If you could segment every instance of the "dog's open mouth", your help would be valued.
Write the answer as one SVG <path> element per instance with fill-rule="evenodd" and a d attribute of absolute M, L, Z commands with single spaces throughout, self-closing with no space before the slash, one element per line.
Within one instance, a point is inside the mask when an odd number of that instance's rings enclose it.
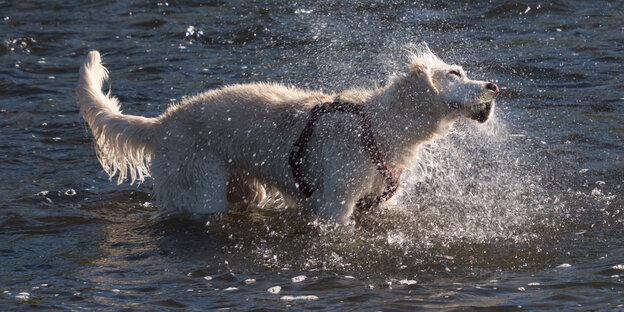
<path fill-rule="evenodd" d="M 493 101 L 492 102 L 488 102 L 477 105 L 479 109 L 474 111 L 473 112 L 470 116 L 470 118 L 479 122 L 479 123 L 483 123 L 487 121 L 489 118 L 494 104 Z"/>

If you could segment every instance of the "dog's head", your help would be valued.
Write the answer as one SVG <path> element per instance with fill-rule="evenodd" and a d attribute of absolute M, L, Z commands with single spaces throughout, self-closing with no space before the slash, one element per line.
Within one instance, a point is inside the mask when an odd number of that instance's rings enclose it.
<path fill-rule="evenodd" d="M 410 70 L 407 79 L 420 86 L 420 89 L 425 88 L 428 102 L 435 106 L 429 109 L 435 109 L 446 115 L 451 119 L 459 117 L 466 117 L 484 124 L 489 118 L 494 108 L 495 100 L 499 93 L 499 89 L 497 85 L 491 82 L 469 79 L 464 71 L 460 66 L 447 64 L 432 53 L 426 45 L 417 52 L 412 54 L 410 58 Z M 418 102 L 418 95 L 413 99 Z"/>

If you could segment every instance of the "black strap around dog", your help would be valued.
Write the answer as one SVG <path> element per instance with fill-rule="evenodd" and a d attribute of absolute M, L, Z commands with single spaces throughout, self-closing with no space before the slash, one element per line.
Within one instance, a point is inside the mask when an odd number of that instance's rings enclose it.
<path fill-rule="evenodd" d="M 402 168 L 395 171 L 391 170 L 387 165 L 374 139 L 371 123 L 362 105 L 339 102 L 327 102 L 316 105 L 311 111 L 310 116 L 306 125 L 298 139 L 293 145 L 289 158 L 289 164 L 298 189 L 302 191 L 306 197 L 310 197 L 316 190 L 306 183 L 303 177 L 302 168 L 302 160 L 303 153 L 314 131 L 318 120 L 322 114 L 335 112 L 352 114 L 360 117 L 362 125 L 362 142 L 371 160 L 376 166 L 377 171 L 383 176 L 386 183 L 386 187 L 383 193 L 374 199 L 372 203 L 377 204 L 390 199 L 399 187 Z"/>

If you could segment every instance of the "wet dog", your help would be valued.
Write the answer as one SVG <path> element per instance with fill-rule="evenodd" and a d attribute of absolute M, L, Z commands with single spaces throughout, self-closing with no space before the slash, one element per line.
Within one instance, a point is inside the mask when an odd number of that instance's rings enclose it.
<path fill-rule="evenodd" d="M 460 66 L 446 64 L 425 47 L 411 53 L 407 72 L 392 77 L 386 86 L 371 90 L 352 90 L 332 94 L 303 90 L 272 83 L 262 83 L 231 85 L 190 97 L 170 107 L 161 116 L 150 118 L 122 114 L 117 98 L 101 91 L 108 74 L 97 51 L 90 51 L 81 69 L 77 97 L 82 115 L 92 130 L 98 159 L 111 178 L 118 174 L 118 184 L 127 179 L 142 182 L 148 175 L 153 178 L 155 196 L 162 207 L 178 209 L 196 215 L 225 212 L 231 203 L 244 200 L 258 203 L 264 200 L 267 190 L 278 190 L 289 204 L 303 206 L 343 224 L 348 222 L 357 203 L 379 197 L 388 189 L 390 168 L 398 169 L 409 165 L 420 144 L 436 137 L 450 124 L 462 117 L 484 123 L 490 118 L 499 89 L 493 82 L 470 80 Z M 322 103 L 339 103 L 335 111 L 325 110 L 310 121 Z M 292 145 L 303 137 L 306 144 L 304 151 Z"/>

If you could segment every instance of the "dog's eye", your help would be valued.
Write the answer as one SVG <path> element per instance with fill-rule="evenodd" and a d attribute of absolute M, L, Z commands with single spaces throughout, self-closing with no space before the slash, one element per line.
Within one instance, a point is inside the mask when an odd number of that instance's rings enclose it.
<path fill-rule="evenodd" d="M 460 78 L 462 77 L 460 76 L 462 76 L 460 72 L 455 70 L 453 70 L 449 72 L 449 75 L 454 75 Z"/>

